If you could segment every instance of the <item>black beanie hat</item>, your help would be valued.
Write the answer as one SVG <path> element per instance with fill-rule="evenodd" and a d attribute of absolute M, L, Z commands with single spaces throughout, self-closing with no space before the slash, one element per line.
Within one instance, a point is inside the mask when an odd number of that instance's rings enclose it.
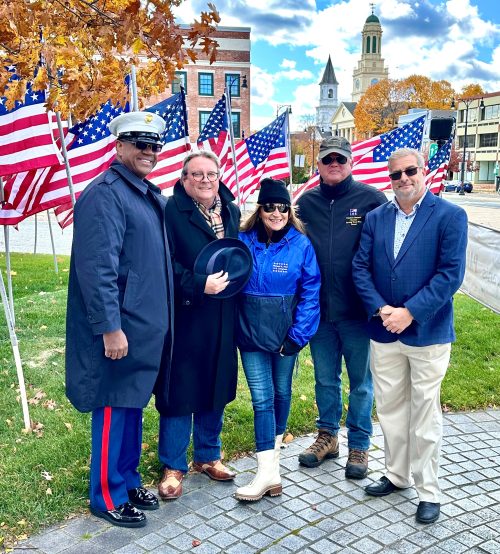
<path fill-rule="evenodd" d="M 281 203 L 291 205 L 290 195 L 283 180 L 276 180 L 269 178 L 261 180 L 260 186 L 260 190 L 257 201 L 260 205 L 268 203 Z"/>

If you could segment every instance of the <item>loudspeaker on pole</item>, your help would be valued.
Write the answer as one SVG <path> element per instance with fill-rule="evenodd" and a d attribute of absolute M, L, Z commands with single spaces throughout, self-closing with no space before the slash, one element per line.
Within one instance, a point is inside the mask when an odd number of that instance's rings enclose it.
<path fill-rule="evenodd" d="M 454 119 L 452 118 L 437 118 L 431 120 L 430 124 L 429 135 L 429 140 L 447 140 L 451 135 L 453 129 Z"/>

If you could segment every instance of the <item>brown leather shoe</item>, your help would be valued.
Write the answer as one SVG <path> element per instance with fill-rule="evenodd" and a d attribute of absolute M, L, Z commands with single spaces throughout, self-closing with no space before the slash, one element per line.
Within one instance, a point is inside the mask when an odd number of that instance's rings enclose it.
<path fill-rule="evenodd" d="M 192 466 L 195 471 L 206 473 L 211 479 L 218 481 L 229 481 L 235 479 L 236 473 L 231 471 L 225 466 L 222 463 L 220 459 L 215 461 L 207 462 L 193 462 L 193 466 Z"/>
<path fill-rule="evenodd" d="M 182 494 L 182 482 L 184 475 L 183 471 L 165 468 L 161 479 L 158 486 L 158 492 L 161 499 L 165 500 L 178 499 Z"/>

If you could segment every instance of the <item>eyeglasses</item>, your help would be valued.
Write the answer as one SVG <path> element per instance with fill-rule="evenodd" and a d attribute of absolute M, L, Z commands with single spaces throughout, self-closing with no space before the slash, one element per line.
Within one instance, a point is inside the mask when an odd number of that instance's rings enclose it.
<path fill-rule="evenodd" d="M 280 204 L 271 203 L 267 203 L 262 205 L 262 207 L 265 213 L 273 213 L 276 209 L 281 213 L 287 213 L 290 209 L 290 205 L 279 203 Z"/>
<path fill-rule="evenodd" d="M 138 150 L 142 151 L 147 150 L 148 147 L 150 147 L 152 152 L 155 153 L 159 153 L 162 149 L 163 145 L 157 144 L 153 144 L 141 141 L 135 141 L 122 139 L 118 139 L 124 142 L 127 142 L 134 145 Z"/>
<path fill-rule="evenodd" d="M 201 182 L 204 180 L 205 176 L 210 182 L 214 182 L 218 179 L 219 175 L 218 172 L 208 172 L 206 175 L 202 172 L 192 172 L 191 175 L 193 179 L 197 182 Z"/>
<path fill-rule="evenodd" d="M 336 162 L 341 165 L 345 165 L 347 163 L 348 159 L 346 156 L 338 154 L 339 155 L 333 156 L 329 154 L 322 158 L 321 157 L 321 162 L 325 165 L 329 165 L 334 162 Z"/>
<path fill-rule="evenodd" d="M 403 170 L 399 170 L 389 174 L 389 178 L 392 180 L 396 181 L 401 179 L 402 175 L 402 173 L 404 173 L 409 177 L 416 175 L 417 172 L 419 168 L 417 167 L 410 167 L 408 168 Z"/>

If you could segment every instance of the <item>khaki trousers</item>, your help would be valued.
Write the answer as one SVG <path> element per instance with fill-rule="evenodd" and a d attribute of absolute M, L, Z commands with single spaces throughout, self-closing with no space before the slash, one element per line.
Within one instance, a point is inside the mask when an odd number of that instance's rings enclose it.
<path fill-rule="evenodd" d="M 451 344 L 440 344 L 423 347 L 408 346 L 399 341 L 388 343 L 380 343 L 372 340 L 370 359 L 377 413 L 384 436 L 386 476 L 395 485 L 403 488 L 411 486 L 411 478 L 412 474 L 420 501 L 440 502 L 440 490 L 438 482 L 439 459 L 442 436 L 442 416 L 440 402 L 440 387 L 449 363 Z"/>

